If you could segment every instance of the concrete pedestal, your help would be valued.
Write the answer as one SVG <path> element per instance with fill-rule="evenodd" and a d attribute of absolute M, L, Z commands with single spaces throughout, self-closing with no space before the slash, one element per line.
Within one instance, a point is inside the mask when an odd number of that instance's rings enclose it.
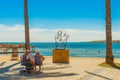
<path fill-rule="evenodd" d="M 61 50 L 63 49 L 59 50 L 61 49 L 55 49 L 57 50 L 53 50 L 53 56 L 52 60 L 53 58 L 53 63 L 69 63 L 69 50 Z"/>

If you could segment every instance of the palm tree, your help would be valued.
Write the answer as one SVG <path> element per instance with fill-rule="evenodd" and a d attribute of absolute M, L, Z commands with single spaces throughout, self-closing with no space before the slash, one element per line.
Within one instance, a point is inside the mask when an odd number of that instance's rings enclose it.
<path fill-rule="evenodd" d="M 106 61 L 105 62 L 110 65 L 114 65 L 114 57 L 112 53 L 112 38 L 111 25 L 111 13 L 110 0 L 106 0 Z"/>
<path fill-rule="evenodd" d="M 28 15 L 28 1 L 26 0 L 24 0 L 24 17 L 25 29 L 25 49 L 31 50 L 30 49 L 30 45 L 29 42 L 30 44 L 29 33 L 29 28 Z"/>

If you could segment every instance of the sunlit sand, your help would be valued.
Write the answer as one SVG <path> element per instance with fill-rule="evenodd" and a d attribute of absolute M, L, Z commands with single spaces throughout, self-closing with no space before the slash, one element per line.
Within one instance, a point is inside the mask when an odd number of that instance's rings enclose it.
<path fill-rule="evenodd" d="M 82 58 L 74 57 L 70 57 L 70 63 L 68 64 L 56 63 L 52 63 L 52 57 L 45 56 L 46 59 L 45 60 L 42 67 L 42 72 L 38 73 L 40 72 L 33 74 L 28 74 L 21 71 L 25 68 L 22 66 L 21 65 L 19 60 L 17 61 L 11 61 L 11 56 L 6 56 L 2 55 L 4 56 L 0 56 L 0 80 L 119 80 L 119 77 L 120 73 L 119 69 L 111 68 L 109 68 L 98 66 L 100 63 L 104 62 L 105 59 L 103 58 Z M 115 62 L 118 63 L 119 63 L 120 59 L 115 59 Z"/>

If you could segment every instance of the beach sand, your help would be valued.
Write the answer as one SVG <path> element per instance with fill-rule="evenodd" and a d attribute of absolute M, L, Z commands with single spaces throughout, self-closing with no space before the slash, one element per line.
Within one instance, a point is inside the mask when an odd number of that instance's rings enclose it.
<path fill-rule="evenodd" d="M 120 80 L 119 74 L 120 76 L 120 70 L 118 69 L 111 68 L 107 68 L 99 66 L 98 66 L 99 64 L 104 62 L 106 60 L 103 58 L 84 58 L 74 57 L 70 57 L 70 63 L 66 64 L 58 63 L 52 63 L 52 57 L 45 56 L 46 59 L 45 60 L 42 67 L 42 72 L 33 74 L 28 74 L 21 71 L 25 68 L 24 67 L 20 65 L 20 61 L 19 60 L 15 61 L 11 61 L 11 56 L 2 56 L 4 55 L 0 56 L 0 80 Z M 116 64 L 117 63 L 120 63 L 120 59 L 115 59 Z"/>

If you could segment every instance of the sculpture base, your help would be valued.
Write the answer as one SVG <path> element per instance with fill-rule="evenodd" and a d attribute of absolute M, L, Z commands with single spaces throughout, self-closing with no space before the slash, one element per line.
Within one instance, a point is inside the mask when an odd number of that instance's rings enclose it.
<path fill-rule="evenodd" d="M 69 50 L 60 49 L 56 49 L 54 50 L 53 51 L 53 57 L 52 60 L 53 58 L 53 63 L 69 63 Z"/>

